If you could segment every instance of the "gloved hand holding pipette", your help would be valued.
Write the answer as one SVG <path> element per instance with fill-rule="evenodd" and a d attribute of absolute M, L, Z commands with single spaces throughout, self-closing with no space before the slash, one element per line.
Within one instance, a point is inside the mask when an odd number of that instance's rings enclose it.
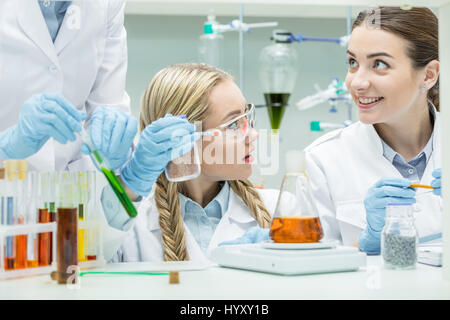
<path fill-rule="evenodd" d="M 117 109 L 100 106 L 93 111 L 90 121 L 89 136 L 94 149 L 100 151 L 107 161 L 111 169 L 115 170 L 121 167 L 131 156 L 131 149 L 134 138 L 137 132 L 137 119 L 131 115 Z M 84 143 L 80 149 L 84 154 L 89 154 L 90 150 Z"/>
<path fill-rule="evenodd" d="M 121 177 L 127 187 L 135 193 L 141 196 L 146 196 L 150 193 L 152 186 L 169 162 L 183 154 L 178 151 L 182 149 L 184 154 L 189 151 L 194 147 L 194 142 L 200 138 L 201 134 L 195 132 L 195 126 L 186 120 L 179 117 L 168 114 L 164 117 L 153 122 L 144 129 L 140 135 L 139 141 L 131 159 L 120 171 Z"/>
<path fill-rule="evenodd" d="M 69 141 L 75 141 L 76 137 L 73 133 L 81 131 L 81 121 L 87 118 L 87 113 L 78 110 L 60 94 L 49 94 L 46 93 L 34 95 L 24 103 L 17 124 L 9 128 L 0 134 L 0 159 L 4 160 L 9 159 L 23 159 L 39 151 L 49 138 L 53 138 L 61 144 L 65 144 Z"/>
<path fill-rule="evenodd" d="M 218 246 L 226 245 L 247 244 L 253 243 L 257 243 L 271 239 L 270 238 L 269 234 L 271 229 L 267 228 L 262 228 L 258 226 L 254 226 L 246 230 L 246 231 L 243 236 L 240 237 L 234 240 L 221 242 Z"/>
<path fill-rule="evenodd" d="M 410 180 L 403 178 L 383 178 L 376 183 L 373 187 L 368 190 L 364 202 L 366 210 L 366 216 L 367 226 L 360 234 L 358 240 L 358 245 L 361 250 L 370 254 L 376 254 L 380 253 L 380 248 L 381 232 L 385 224 L 386 206 L 390 203 L 414 203 L 416 202 L 414 189 L 410 188 L 411 182 Z"/>

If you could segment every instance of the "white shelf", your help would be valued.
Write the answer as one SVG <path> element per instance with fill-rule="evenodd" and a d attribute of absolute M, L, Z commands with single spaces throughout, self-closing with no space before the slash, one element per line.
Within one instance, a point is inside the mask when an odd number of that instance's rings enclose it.
<path fill-rule="evenodd" d="M 315 1 L 307 0 L 282 0 L 278 1 L 272 0 L 196 0 L 192 1 L 184 0 L 127 0 L 125 14 L 146 15 L 185 15 L 190 16 L 197 15 L 206 16 L 212 8 L 217 16 L 239 16 L 240 4 L 244 5 L 244 16 L 277 17 L 303 17 L 326 18 L 345 18 L 347 14 L 346 6 L 352 6 L 352 16 L 356 17 L 357 13 L 370 6 L 377 5 L 396 5 L 400 6 L 406 3 L 415 6 L 427 6 L 433 8 L 437 8 L 445 4 L 450 3 L 450 0 L 387 0 L 381 1 L 359 0 L 337 1 L 339 0 L 319 0 Z"/>

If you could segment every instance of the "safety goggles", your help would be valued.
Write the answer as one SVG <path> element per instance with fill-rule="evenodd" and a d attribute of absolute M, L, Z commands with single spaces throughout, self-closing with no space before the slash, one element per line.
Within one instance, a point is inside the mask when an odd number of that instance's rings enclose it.
<path fill-rule="evenodd" d="M 254 104 L 251 103 L 246 105 L 244 113 L 238 116 L 215 128 L 215 130 L 219 130 L 225 137 L 240 140 L 244 139 L 250 131 L 250 128 L 253 128 L 255 124 L 255 114 L 254 112 L 255 108 Z"/>

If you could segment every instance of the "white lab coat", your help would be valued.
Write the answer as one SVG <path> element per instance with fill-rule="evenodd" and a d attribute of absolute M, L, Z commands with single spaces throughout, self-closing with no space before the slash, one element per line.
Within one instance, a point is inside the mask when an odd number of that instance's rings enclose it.
<path fill-rule="evenodd" d="M 344 245 L 351 245 L 357 241 L 359 233 L 366 227 L 366 214 L 364 202 L 367 191 L 380 179 L 386 177 L 402 177 L 396 168 L 383 155 L 382 143 L 373 126 L 357 122 L 346 128 L 335 130 L 319 138 L 306 148 L 306 165 L 315 198 L 326 238 L 342 240 Z M 425 190 L 419 188 L 416 193 L 416 202 L 414 206 L 415 222 L 420 238 L 442 232 L 442 221 L 441 198 L 431 193 L 418 196 Z M 440 116 L 437 111 L 434 128 L 433 151 L 425 170 L 420 183 L 425 184 L 431 184 L 433 170 L 441 167 L 441 155 Z"/>
<path fill-rule="evenodd" d="M 105 232 L 106 237 L 104 243 L 104 255 L 106 260 L 114 262 L 163 261 L 163 251 L 161 235 L 161 230 L 159 224 L 159 212 L 156 207 L 153 190 L 150 195 L 143 200 L 138 210 L 138 215 L 135 219 L 133 227 L 126 232 L 107 226 Z M 224 241 L 233 240 L 243 235 L 248 228 L 258 225 L 256 220 L 252 216 L 250 211 L 241 198 L 231 189 L 230 190 L 228 209 L 224 214 L 216 228 L 205 254 L 200 247 L 186 225 L 184 225 L 186 232 L 186 246 L 190 257 L 190 261 L 203 262 L 207 262 L 212 249 L 216 248 L 218 244 Z M 279 192 L 273 189 L 259 190 L 258 191 L 268 211 L 273 214 Z"/>
<path fill-rule="evenodd" d="M 130 112 L 130 101 L 125 89 L 127 62 L 126 32 L 123 25 L 125 2 L 116 0 L 76 0 L 69 6 L 54 43 L 53 43 L 39 6 L 37 0 L 0 0 L 0 132 L 17 123 L 22 104 L 34 94 L 46 92 L 61 93 L 77 108 L 91 114 L 94 108 L 99 105 L 118 108 Z M 84 170 L 93 168 L 88 158 L 80 153 L 81 139 L 63 145 L 52 139 L 47 142 L 38 153 L 29 158 L 29 169 L 43 171 L 66 170 Z"/>

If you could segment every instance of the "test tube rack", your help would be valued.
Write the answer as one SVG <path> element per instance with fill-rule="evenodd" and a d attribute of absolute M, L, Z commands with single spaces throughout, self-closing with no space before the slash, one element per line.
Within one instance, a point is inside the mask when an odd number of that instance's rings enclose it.
<path fill-rule="evenodd" d="M 41 266 L 29 268 L 6 270 L 5 265 L 5 250 L 7 237 L 22 235 L 32 235 L 42 233 L 52 232 L 53 243 L 56 243 L 56 225 L 55 221 L 50 223 L 41 223 L 21 225 L 0 226 L 0 280 L 23 277 L 35 275 L 48 274 L 54 269 L 53 263 L 47 266 Z M 52 250 L 53 250 L 52 256 L 55 257 L 56 251 L 56 246 L 53 246 Z"/>
<path fill-rule="evenodd" d="M 0 255 L 0 280 L 3 280 L 17 278 L 40 275 L 49 274 L 56 269 L 56 242 L 57 222 L 51 222 L 49 223 L 42 223 L 6 226 L 0 226 Z M 5 269 L 5 252 L 6 238 L 12 236 L 25 235 L 29 236 L 41 233 L 46 233 L 48 232 L 52 232 L 52 241 L 54 245 L 52 245 L 52 261 L 50 265 L 8 270 Z M 79 261 L 78 264 L 81 270 L 105 266 L 106 261 L 103 257 L 102 230 L 100 222 L 93 220 L 95 221 L 78 221 L 78 230 L 82 229 L 86 232 L 93 232 L 97 240 L 95 243 L 96 260 Z"/>

